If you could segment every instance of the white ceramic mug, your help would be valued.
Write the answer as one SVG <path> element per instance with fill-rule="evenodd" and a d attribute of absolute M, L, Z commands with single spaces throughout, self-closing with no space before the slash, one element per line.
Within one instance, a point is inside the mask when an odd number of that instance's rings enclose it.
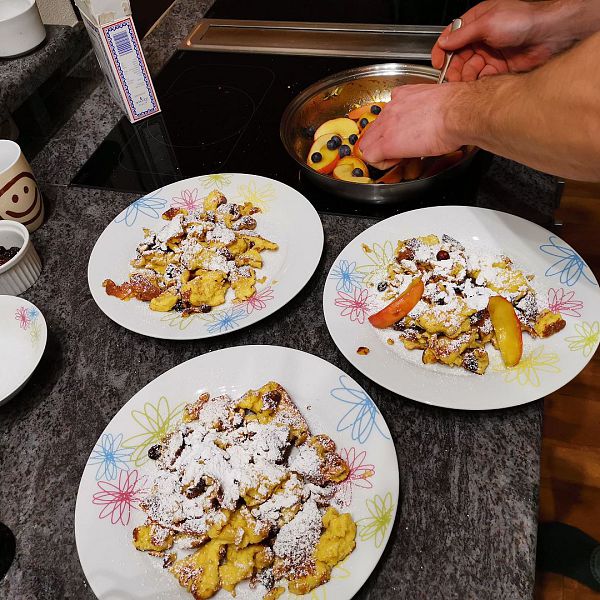
<path fill-rule="evenodd" d="M 43 42 L 46 36 L 46 31 L 42 22 L 35 0 L 0 0 L 0 56 L 5 58 L 19 56 L 33 50 Z"/>
<path fill-rule="evenodd" d="M 42 223 L 44 218 L 44 209 L 43 200 L 29 164 L 22 152 L 18 144 L 10 140 L 2 139 L 0 143 L 0 219 L 16 221 L 22 223 L 31 232 L 35 231 Z"/>

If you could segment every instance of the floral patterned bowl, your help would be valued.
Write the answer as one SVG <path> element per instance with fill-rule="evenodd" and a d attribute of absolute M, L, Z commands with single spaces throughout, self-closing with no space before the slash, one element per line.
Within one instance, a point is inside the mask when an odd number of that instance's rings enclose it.
<path fill-rule="evenodd" d="M 450 408 L 473 410 L 505 408 L 536 400 L 564 386 L 586 366 L 600 343 L 600 291 L 597 280 L 584 260 L 565 242 L 545 229 L 526 220 L 506 213 L 480 208 L 449 206 L 415 210 L 391 217 L 376 224 L 353 239 L 334 261 L 325 284 L 323 302 L 326 323 L 336 344 L 351 363 L 368 377 L 397 394 L 423 403 Z M 490 365 L 483 376 L 472 374 L 462 369 L 421 363 L 421 351 L 406 351 L 400 342 L 390 344 L 386 338 L 394 339 L 393 330 L 375 330 L 366 318 L 378 309 L 374 305 L 377 284 L 384 278 L 388 264 L 394 261 L 395 249 L 398 240 L 431 233 L 440 236 L 445 233 L 469 246 L 507 255 L 528 273 L 533 274 L 548 306 L 562 314 L 566 321 L 565 329 L 550 337 L 533 339 L 524 334 L 524 356 L 515 367 L 505 368 L 498 354 L 490 357 Z M 356 353 L 359 346 L 369 348 L 368 354 Z"/>
<path fill-rule="evenodd" d="M 45 319 L 39 310 L 31 303 L 26 300 L 13 296 L 0 295 L 0 405 L 8 401 L 20 391 L 27 382 L 40 360 L 45 348 L 47 337 L 47 329 Z"/>
<path fill-rule="evenodd" d="M 389 429 L 371 397 L 350 377 L 338 368 L 318 357 L 293 349 L 274 346 L 239 346 L 208 353 L 183 363 L 156 378 L 131 398 L 113 418 L 92 450 L 81 479 L 75 511 L 75 534 L 80 561 L 91 588 L 99 599 L 140 598 L 147 600 L 192 600 L 190 596 L 170 574 L 159 568 L 155 559 L 135 549 L 132 542 L 132 528 L 143 523 L 146 516 L 138 507 L 151 467 L 147 451 L 181 420 L 183 404 L 196 399 L 201 392 L 226 393 L 235 397 L 270 380 L 276 380 L 288 391 L 313 431 L 329 435 L 350 467 L 350 475 L 335 491 L 343 511 L 349 511 L 357 524 L 356 550 L 333 570 L 331 581 L 303 597 L 286 593 L 281 599 L 350 600 L 367 579 L 381 557 L 391 532 L 398 502 L 399 478 L 397 457 Z M 237 598 L 249 598 L 247 584 L 239 584 Z M 222 589 L 214 598 L 224 600 L 233 596 Z"/>

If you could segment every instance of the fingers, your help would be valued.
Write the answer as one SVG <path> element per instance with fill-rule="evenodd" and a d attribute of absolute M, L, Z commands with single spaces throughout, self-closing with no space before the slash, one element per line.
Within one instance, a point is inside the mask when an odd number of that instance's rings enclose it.
<path fill-rule="evenodd" d="M 433 67 L 437 69 L 441 69 L 444 60 L 445 52 L 439 45 L 436 41 L 436 44 L 432 47 L 431 56 L 431 63 Z"/>
<path fill-rule="evenodd" d="M 454 54 L 450 63 L 446 76 L 447 81 L 454 82 L 462 80 L 462 72 L 465 62 L 472 57 L 474 53 L 472 49 L 466 48 Z"/>
<path fill-rule="evenodd" d="M 471 23 L 477 19 L 479 15 L 487 11 L 481 9 L 488 3 L 484 1 L 465 12 L 461 17 L 462 23 L 461 29 L 465 27 L 467 24 Z M 437 47 L 438 46 L 444 51 L 445 46 L 439 42 L 443 39 L 445 40 L 451 32 L 452 23 L 449 23 L 440 34 L 436 43 Z"/>
<path fill-rule="evenodd" d="M 441 47 L 439 44 L 439 40 L 441 37 L 445 37 L 449 34 L 451 29 L 451 25 L 448 25 L 441 33 L 438 39 L 434 45 L 431 52 L 431 62 L 433 67 L 439 69 L 442 67 L 445 55 L 445 51 Z"/>
<path fill-rule="evenodd" d="M 369 127 L 367 131 L 365 131 L 361 137 L 360 144 L 360 150 L 362 154 L 370 157 L 370 152 L 378 143 L 383 134 L 383 127 L 381 123 L 377 123 L 377 128 L 374 121 Z M 375 120 L 379 122 L 379 119 Z"/>
<path fill-rule="evenodd" d="M 364 160 L 368 163 L 374 165 L 383 164 L 392 159 L 389 159 L 389 155 L 385 155 L 384 149 L 383 138 L 379 138 L 376 142 L 370 145 L 365 149 L 361 148 L 363 155 Z M 398 162 L 396 160 L 392 162 Z"/>
<path fill-rule="evenodd" d="M 471 21 L 464 23 L 460 29 L 441 36 L 438 41 L 440 47 L 445 51 L 452 51 L 457 50 L 471 44 L 484 40 L 487 33 L 488 25 L 488 19 L 484 16 Z"/>
<path fill-rule="evenodd" d="M 510 70 L 507 61 L 502 54 L 502 53 L 487 46 L 482 46 L 477 49 L 477 53 L 484 57 L 486 65 L 493 66 L 498 73 L 506 73 Z"/>
<path fill-rule="evenodd" d="M 396 159 L 388 159 L 380 162 L 374 163 L 373 161 L 369 161 L 369 164 L 379 170 L 384 171 L 396 165 L 399 161 Z"/>
<path fill-rule="evenodd" d="M 379 138 L 375 143 L 371 145 L 366 153 L 363 150 L 363 159 L 369 164 L 373 165 L 382 170 L 384 170 L 399 162 L 399 158 L 396 158 L 396 153 L 394 135 Z"/>
<path fill-rule="evenodd" d="M 463 67 L 462 72 L 462 81 L 474 81 L 478 79 L 479 75 L 486 65 L 484 57 L 476 53 L 470 58 L 470 59 L 466 61 Z"/>
<path fill-rule="evenodd" d="M 483 76 L 508 72 L 509 70 L 506 60 L 501 53 L 484 44 L 476 44 L 467 48 L 461 50 L 454 54 L 448 70 L 446 76 L 447 81 L 451 82 L 462 81 L 473 81 Z"/>
<path fill-rule="evenodd" d="M 487 64 L 484 68 L 483 68 L 479 74 L 479 78 L 481 78 L 492 75 L 496 75 L 500 73 L 499 72 L 498 70 L 495 66 Z"/>
<path fill-rule="evenodd" d="M 396 115 L 390 116 L 390 111 L 385 119 L 383 113 L 375 121 L 370 124 L 368 128 L 363 134 L 360 141 L 360 150 L 365 160 L 371 164 L 376 164 L 393 158 L 388 152 L 385 146 L 386 136 L 386 132 L 398 130 L 395 126 Z"/>
<path fill-rule="evenodd" d="M 382 129 L 382 126 L 380 122 L 376 128 L 374 121 L 369 127 L 368 130 L 363 133 L 360 140 L 360 151 L 363 153 L 368 152 L 369 148 L 373 146 L 382 135 L 381 127 Z"/>

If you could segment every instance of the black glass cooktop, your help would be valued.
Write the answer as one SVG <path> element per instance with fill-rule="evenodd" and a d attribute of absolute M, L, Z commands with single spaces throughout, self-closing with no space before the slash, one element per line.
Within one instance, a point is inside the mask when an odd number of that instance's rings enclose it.
<path fill-rule="evenodd" d="M 178 51 L 154 80 L 163 113 L 132 125 L 124 116 L 75 177 L 71 184 L 145 194 L 180 179 L 214 172 L 241 172 L 267 176 L 281 181 L 301 191 L 319 211 L 384 216 L 396 210 L 373 206 L 368 209 L 338 199 L 316 188 L 302 177 L 298 165 L 289 157 L 280 140 L 279 125 L 283 111 L 294 96 L 318 79 L 344 69 L 373 62 L 367 59 Z M 475 177 L 467 177 L 431 197 L 422 197 L 422 205 L 456 203 L 474 196 Z M 417 208 L 412 202 L 409 208 Z"/>
<path fill-rule="evenodd" d="M 362 23 L 418 25 L 446 25 L 478 2 L 474 0 L 370 0 L 366 2 L 362 0 L 304 0 L 300 1 L 282 0 L 218 0 L 207 13 L 206 18 L 293 21 Z"/>

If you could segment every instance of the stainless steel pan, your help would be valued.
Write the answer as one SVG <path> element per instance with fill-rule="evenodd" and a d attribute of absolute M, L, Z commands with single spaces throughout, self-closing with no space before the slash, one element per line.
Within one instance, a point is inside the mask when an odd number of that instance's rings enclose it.
<path fill-rule="evenodd" d="M 314 130 L 326 120 L 342 116 L 357 106 L 370 102 L 389 101 L 393 87 L 408 84 L 435 84 L 440 71 L 430 67 L 412 64 L 388 63 L 361 67 L 340 72 L 319 81 L 302 91 L 287 107 L 281 119 L 280 133 L 283 144 L 290 155 L 298 164 L 306 177 L 316 185 L 336 195 L 359 202 L 382 204 L 404 203 L 443 187 L 452 179 L 464 176 L 478 149 L 473 149 L 459 162 L 447 169 L 430 177 L 392 184 L 360 184 L 338 180 L 318 173 L 306 165 L 306 157 L 312 143 Z"/>

